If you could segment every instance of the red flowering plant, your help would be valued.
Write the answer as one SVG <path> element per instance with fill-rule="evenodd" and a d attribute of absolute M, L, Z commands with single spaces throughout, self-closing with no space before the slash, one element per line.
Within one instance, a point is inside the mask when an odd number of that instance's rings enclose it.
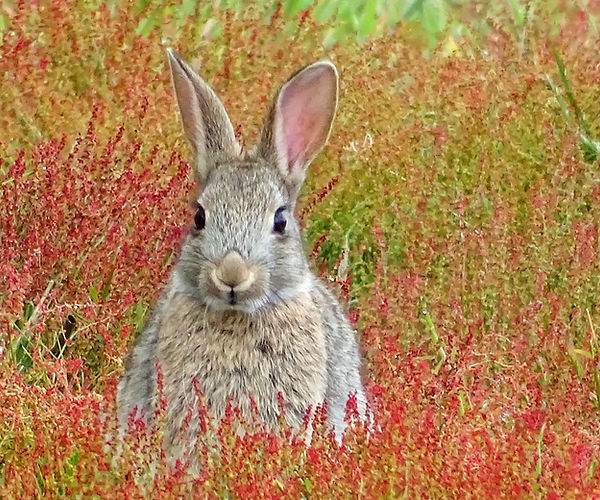
<path fill-rule="evenodd" d="M 502 11 L 482 41 L 446 40 L 426 57 L 415 42 L 411 23 L 358 45 L 351 41 L 326 49 L 321 44 L 329 25 L 317 25 L 307 11 L 299 14 L 295 25 L 283 21 L 280 9 L 266 17 L 262 6 L 252 6 L 242 12 L 201 9 L 177 25 L 169 17 L 146 37 L 136 34 L 144 14 L 121 2 L 48 1 L 3 6 L 8 25 L 0 47 L 0 490 L 2 498 L 92 496 L 121 498 L 195 496 L 205 498 L 476 497 L 600 498 L 600 381 L 598 227 L 600 204 L 597 104 L 600 98 L 599 38 L 590 21 L 599 9 L 592 1 L 586 11 L 571 13 L 568 6 L 553 41 L 542 19 L 513 31 L 503 29 Z M 315 413 L 310 447 L 285 426 L 271 433 L 252 420 L 243 439 L 235 431 L 241 417 L 234 407 L 222 423 L 212 422 L 205 406 L 195 408 L 205 424 L 196 452 L 199 473 L 186 473 L 191 457 L 170 465 L 161 450 L 163 400 L 151 433 L 138 421 L 125 439 L 116 439 L 115 388 L 127 352 L 166 280 L 184 231 L 193 218 L 188 202 L 193 188 L 165 60 L 164 45 L 174 46 L 191 61 L 224 99 L 242 143 L 252 142 L 275 81 L 283 81 L 295 68 L 321 57 L 333 59 L 342 73 L 340 106 L 330 144 L 312 167 L 298 211 L 314 266 L 342 292 L 361 337 L 375 425 L 369 431 L 357 420 L 354 400 L 348 402 L 350 429 L 339 447 L 325 425 L 325 407 Z M 217 25 L 223 30 L 217 38 L 208 27 Z"/>

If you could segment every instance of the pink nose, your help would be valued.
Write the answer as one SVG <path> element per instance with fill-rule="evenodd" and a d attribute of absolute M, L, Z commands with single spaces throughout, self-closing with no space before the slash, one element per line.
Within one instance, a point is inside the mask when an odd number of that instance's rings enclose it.
<path fill-rule="evenodd" d="M 249 278 L 250 272 L 247 264 L 242 257 L 237 251 L 230 251 L 225 256 L 221 262 L 217 267 L 216 272 L 216 276 L 220 282 L 229 287 L 234 288 L 241 284 Z"/>

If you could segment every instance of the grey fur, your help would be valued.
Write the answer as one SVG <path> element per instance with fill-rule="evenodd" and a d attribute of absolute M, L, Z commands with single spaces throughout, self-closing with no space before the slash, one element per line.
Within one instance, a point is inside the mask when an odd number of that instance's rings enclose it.
<path fill-rule="evenodd" d="M 193 387 L 196 379 L 213 415 L 218 419 L 223 417 L 228 399 L 246 415 L 250 412 L 250 394 L 255 400 L 260 418 L 269 426 L 278 425 L 278 392 L 284 396 L 286 420 L 294 427 L 299 427 L 306 412 L 327 401 L 329 422 L 340 440 L 345 428 L 345 408 L 349 395 L 356 394 L 360 415 L 366 415 L 366 398 L 360 378 L 360 357 L 357 341 L 342 306 L 325 284 L 311 273 L 303 249 L 300 229 L 292 214 L 307 165 L 327 139 L 334 113 L 322 118 L 322 132 L 308 149 L 305 163 L 293 166 L 299 173 L 293 178 L 283 166 L 273 130 L 278 108 L 278 97 L 267 119 L 261 141 L 255 150 L 241 156 L 235 152 L 229 133 L 231 125 L 219 100 L 206 84 L 171 50 L 169 56 L 174 79 L 189 78 L 199 104 L 197 117 L 189 114 L 183 121 L 189 141 L 198 140 L 194 130 L 214 134 L 224 133 L 226 137 L 204 137 L 205 144 L 193 144 L 200 187 L 198 202 L 205 208 L 206 224 L 202 231 L 193 227 L 183 242 L 181 253 L 151 319 L 134 346 L 119 384 L 117 397 L 120 428 L 125 432 L 131 412 L 151 421 L 156 401 L 156 360 L 164 375 L 164 393 L 167 403 L 165 450 L 174 457 L 193 444 L 200 426 L 195 416 L 186 431 L 179 430 L 191 404 L 195 409 L 199 399 Z M 334 108 L 337 102 L 337 74 L 332 64 L 325 62 L 310 66 L 300 72 L 319 70 L 323 79 L 335 78 L 335 95 L 329 96 Z M 273 221 L 276 210 L 283 206 L 287 223 L 284 234 L 274 232 Z M 175 83 L 180 108 L 188 106 L 189 91 L 179 92 L 184 82 Z M 328 80 L 325 92 L 333 89 L 333 82 Z M 221 276 L 233 282 L 224 285 Z M 294 85 L 294 76 L 285 85 Z M 236 258 L 223 259 L 233 252 Z"/>

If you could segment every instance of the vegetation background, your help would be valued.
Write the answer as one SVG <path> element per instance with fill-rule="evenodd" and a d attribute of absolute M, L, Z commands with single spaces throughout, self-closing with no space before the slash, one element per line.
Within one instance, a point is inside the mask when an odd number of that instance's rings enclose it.
<path fill-rule="evenodd" d="M 600 498 L 600 374 L 599 311 L 600 115 L 599 1 L 369 0 L 214 1 L 80 0 L 0 1 L 0 496 L 4 498 L 119 498 L 195 496 L 201 498 Z M 160 447 L 160 426 L 149 436 L 138 428 L 119 450 L 114 441 L 114 389 L 127 351 L 166 279 L 183 234 L 191 222 L 189 152 L 181 132 L 165 58 L 165 47 L 175 47 L 221 94 L 243 144 L 252 145 L 272 92 L 298 67 L 320 58 L 333 59 L 342 74 L 340 106 L 330 144 L 311 168 L 298 211 L 314 267 L 347 299 L 350 317 L 360 331 L 378 430 L 369 435 L 348 410 L 352 427 L 339 448 L 317 417 L 315 438 L 308 449 L 285 429 L 270 434 L 257 426 L 241 440 L 231 430 L 235 412 L 220 426 L 207 417 L 207 434 L 216 433 L 221 450 L 199 449 L 202 474 L 190 479 L 183 463 L 174 468 L 165 463 Z"/>

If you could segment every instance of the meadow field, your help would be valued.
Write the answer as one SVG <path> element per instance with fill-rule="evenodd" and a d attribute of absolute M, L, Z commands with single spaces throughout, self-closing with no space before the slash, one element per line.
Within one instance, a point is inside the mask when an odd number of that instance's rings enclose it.
<path fill-rule="evenodd" d="M 600 20 L 600 1 L 447 2 L 440 0 L 342 2 L 192 2 L 102 0 L 6 0 L 0 10 L 0 498 L 452 498 L 600 499 Z M 297 211 L 313 268 L 339 292 L 359 333 L 364 358 L 366 386 L 377 425 L 370 433 L 358 419 L 351 400 L 347 410 L 350 429 L 339 447 L 318 412 L 312 442 L 308 448 L 285 427 L 273 433 L 252 424 L 243 439 L 234 434 L 235 410 L 219 425 L 200 407 L 207 433 L 218 437 L 219 451 L 207 445 L 198 450 L 201 473 L 190 478 L 181 462 L 172 468 L 161 450 L 161 422 L 149 435 L 140 426 L 118 447 L 115 438 L 115 389 L 128 351 L 165 283 L 185 232 L 193 222 L 191 154 L 181 129 L 166 57 L 166 47 L 174 47 L 221 95 L 243 147 L 253 146 L 275 87 L 301 66 L 320 59 L 332 59 L 340 73 L 340 103 L 328 146 L 311 166 Z"/>

